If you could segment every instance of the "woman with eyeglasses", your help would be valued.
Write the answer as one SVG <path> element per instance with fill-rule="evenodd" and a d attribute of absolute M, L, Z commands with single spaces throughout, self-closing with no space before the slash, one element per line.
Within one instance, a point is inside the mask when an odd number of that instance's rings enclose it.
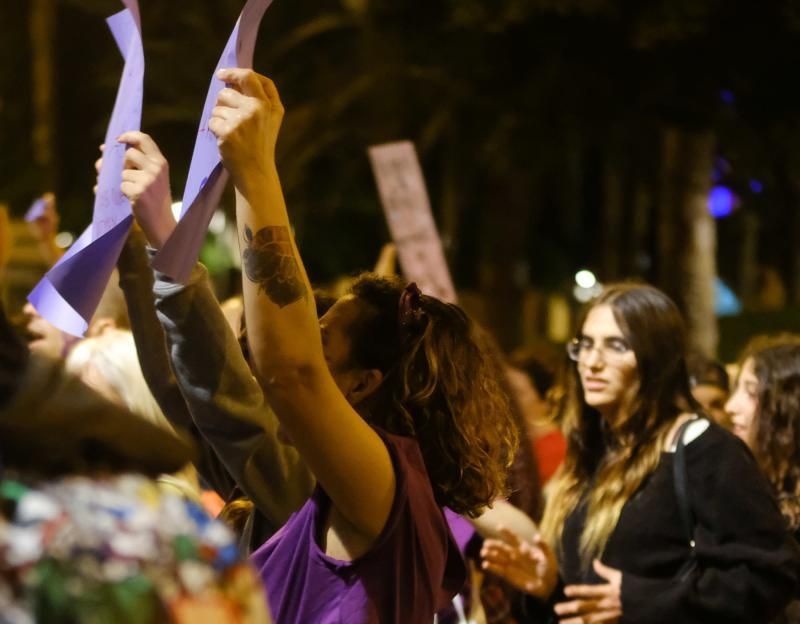
<path fill-rule="evenodd" d="M 557 476 L 543 516 L 542 534 L 529 543 L 507 533 L 505 541 L 487 540 L 483 549 L 484 567 L 540 600 L 530 622 L 628 622 L 645 623 L 770 622 L 790 598 L 798 583 L 800 564 L 796 545 L 788 535 L 770 488 L 746 446 L 721 427 L 700 415 L 700 408 L 690 393 L 685 356 L 685 329 L 676 305 L 660 291 L 648 286 L 621 284 L 609 286 L 588 308 L 567 351 L 575 365 L 569 381 L 564 427 L 568 443 L 566 460 Z M 681 431 L 693 527 L 685 526 L 679 507 L 673 468 L 676 434 Z"/>

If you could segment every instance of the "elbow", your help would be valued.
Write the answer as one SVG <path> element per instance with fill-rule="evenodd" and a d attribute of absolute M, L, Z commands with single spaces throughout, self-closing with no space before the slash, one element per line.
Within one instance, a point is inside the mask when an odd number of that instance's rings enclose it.
<path fill-rule="evenodd" d="M 309 362 L 282 362 L 278 364 L 257 367 L 256 374 L 258 381 L 267 397 L 290 397 L 294 394 L 308 388 L 317 374 L 317 366 Z"/>

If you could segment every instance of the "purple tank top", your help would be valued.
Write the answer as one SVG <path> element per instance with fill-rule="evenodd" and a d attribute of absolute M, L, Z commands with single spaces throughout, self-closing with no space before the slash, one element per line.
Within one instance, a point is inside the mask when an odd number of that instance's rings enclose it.
<path fill-rule="evenodd" d="M 396 436 L 376 429 L 387 445 L 396 472 L 396 494 L 386 525 L 370 551 L 355 560 L 347 562 L 331 558 L 319 547 L 316 537 L 323 529 L 332 502 L 319 486 L 304 506 L 289 519 L 285 526 L 251 556 L 265 585 L 275 624 L 430 624 L 436 611 L 447 605 L 465 582 L 465 565 L 441 509 L 437 506 L 417 442 L 411 438 Z"/>

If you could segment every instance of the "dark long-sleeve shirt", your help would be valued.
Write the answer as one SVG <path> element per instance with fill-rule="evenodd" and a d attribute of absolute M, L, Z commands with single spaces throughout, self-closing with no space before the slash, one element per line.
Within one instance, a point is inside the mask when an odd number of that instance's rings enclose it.
<path fill-rule="evenodd" d="M 686 461 L 692 510 L 696 520 L 695 536 L 698 567 L 683 580 L 678 574 L 690 553 L 678 506 L 673 475 L 673 453 L 663 453 L 656 469 L 636 495 L 626 503 L 601 559 L 607 565 L 622 571 L 622 622 L 641 624 L 693 624 L 724 623 L 758 624 L 771 622 L 796 591 L 800 577 L 800 555 L 797 544 L 789 534 L 769 486 L 747 447 L 730 433 L 712 423 L 706 431 L 686 446 Z M 581 564 L 578 547 L 586 517 L 586 506 L 582 504 L 568 516 L 563 529 L 560 562 L 561 581 L 565 584 L 604 583 L 590 567 L 586 571 Z M 532 622 L 542 622 L 554 616 L 540 612 Z"/>
<path fill-rule="evenodd" d="M 186 285 L 171 282 L 166 276 L 156 274 L 155 284 L 143 246 L 132 240 L 120 258 L 120 285 L 125 295 L 136 345 L 145 379 L 168 420 L 193 435 L 202 453 L 197 466 L 199 474 L 227 501 L 236 486 L 254 502 L 255 512 L 248 521 L 243 541 L 247 551 L 256 548 L 281 526 L 307 499 L 314 487 L 314 479 L 295 449 L 280 443 L 277 437 L 278 422 L 268 405 L 240 350 L 237 339 L 227 322 L 210 287 L 206 270 L 200 264 L 194 269 Z"/>

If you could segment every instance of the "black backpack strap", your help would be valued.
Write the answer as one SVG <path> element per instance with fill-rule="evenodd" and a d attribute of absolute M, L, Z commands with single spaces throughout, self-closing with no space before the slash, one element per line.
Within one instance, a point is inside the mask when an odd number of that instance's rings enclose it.
<path fill-rule="evenodd" d="M 687 429 L 699 419 L 694 417 L 681 424 L 675 436 L 675 450 L 673 460 L 674 486 L 678 507 L 686 538 L 689 545 L 694 551 L 695 543 L 694 537 L 695 519 L 692 510 L 685 456 L 685 443 L 684 439 Z"/>

